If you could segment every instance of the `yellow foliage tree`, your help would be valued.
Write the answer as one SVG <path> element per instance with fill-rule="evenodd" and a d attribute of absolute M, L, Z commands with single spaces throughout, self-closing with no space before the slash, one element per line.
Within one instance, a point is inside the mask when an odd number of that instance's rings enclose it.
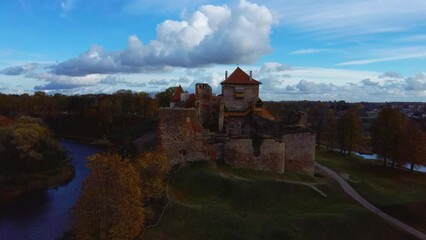
<path fill-rule="evenodd" d="M 165 153 L 158 151 L 149 151 L 140 155 L 135 159 L 134 163 L 135 169 L 140 173 L 142 194 L 144 199 L 153 198 L 160 198 L 164 191 L 166 183 L 166 178 L 170 170 L 170 164 L 168 159 Z"/>
<path fill-rule="evenodd" d="M 76 235 L 77 239 L 134 239 L 140 232 L 143 226 L 144 220 L 144 214 L 142 206 L 142 199 L 139 176 L 131 164 L 126 160 L 121 158 L 118 154 L 108 153 L 100 153 L 89 157 L 89 162 L 86 166 L 91 170 L 83 185 L 83 190 L 75 208 L 76 222 Z"/>

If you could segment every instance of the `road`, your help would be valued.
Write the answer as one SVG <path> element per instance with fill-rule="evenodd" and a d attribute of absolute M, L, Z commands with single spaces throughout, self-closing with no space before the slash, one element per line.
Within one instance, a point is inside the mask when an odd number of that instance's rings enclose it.
<path fill-rule="evenodd" d="M 337 173 L 330 169 L 315 162 L 315 166 L 322 171 L 338 182 L 346 193 L 363 206 L 377 215 L 399 228 L 419 239 L 426 240 L 426 234 L 425 234 L 414 228 L 385 213 L 373 205 L 365 199 L 340 176 Z"/>

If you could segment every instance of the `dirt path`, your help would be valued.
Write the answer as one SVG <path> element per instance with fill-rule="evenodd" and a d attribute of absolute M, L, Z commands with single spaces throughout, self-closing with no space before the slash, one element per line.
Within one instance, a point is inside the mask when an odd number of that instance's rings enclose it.
<path fill-rule="evenodd" d="M 338 182 L 346 193 L 363 206 L 377 215 L 399 228 L 405 231 L 413 236 L 423 240 L 426 240 L 426 234 L 425 234 L 414 228 L 383 212 L 365 199 L 341 177 L 337 173 L 326 167 L 319 164 L 320 163 L 315 163 L 315 166 L 322 171 Z"/>

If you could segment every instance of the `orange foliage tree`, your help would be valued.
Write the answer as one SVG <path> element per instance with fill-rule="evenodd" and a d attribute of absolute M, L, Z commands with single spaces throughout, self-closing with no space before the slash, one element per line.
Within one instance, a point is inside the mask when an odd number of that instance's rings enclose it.
<path fill-rule="evenodd" d="M 419 123 L 408 119 L 404 119 L 406 120 L 402 124 L 402 129 L 399 143 L 397 147 L 398 156 L 397 158 L 400 164 L 403 165 L 408 164 L 412 173 L 416 165 L 426 165 L 426 134 L 421 127 Z"/>
<path fill-rule="evenodd" d="M 118 154 L 110 153 L 100 153 L 89 157 L 88 167 L 91 171 L 83 185 L 83 191 L 79 199 L 75 208 L 76 221 L 75 224 L 76 235 L 77 239 L 134 239 L 140 232 L 143 226 L 144 220 L 144 212 L 142 206 L 142 196 L 139 184 L 140 180 L 139 176 L 131 164 L 126 159 L 122 159 Z"/>
<path fill-rule="evenodd" d="M 165 153 L 157 150 L 158 151 L 149 151 L 142 154 L 137 157 L 134 162 L 135 169 L 140 173 L 142 194 L 144 199 L 155 198 L 160 198 L 164 192 L 166 184 L 166 179 L 168 174 L 170 170 L 170 164 L 168 159 Z"/>

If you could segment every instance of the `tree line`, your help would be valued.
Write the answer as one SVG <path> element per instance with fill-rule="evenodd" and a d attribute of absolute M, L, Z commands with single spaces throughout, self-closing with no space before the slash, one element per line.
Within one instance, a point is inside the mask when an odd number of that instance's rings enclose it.
<path fill-rule="evenodd" d="M 155 121 L 158 116 L 158 107 L 167 106 L 173 93 L 173 87 L 157 94 L 151 94 L 144 92 L 136 92 L 129 90 L 120 90 L 110 94 L 63 95 L 58 93 L 50 95 L 40 91 L 31 95 L 27 94 L 16 95 L 16 94 L 0 94 L 0 115 L 6 116 L 10 118 L 17 118 L 21 116 L 28 116 L 41 119 L 57 134 L 65 136 L 78 136 L 94 138 L 107 138 L 118 143 L 122 143 L 130 141 L 148 128 L 155 128 Z"/>

